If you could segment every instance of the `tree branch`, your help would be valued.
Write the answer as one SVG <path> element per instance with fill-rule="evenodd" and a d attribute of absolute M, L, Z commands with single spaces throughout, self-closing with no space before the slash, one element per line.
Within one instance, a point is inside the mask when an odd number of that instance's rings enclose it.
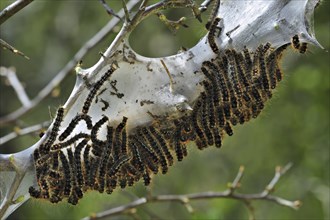
<path fill-rule="evenodd" d="M 17 0 L 6 8 L 1 11 L 0 14 L 0 26 L 3 23 L 12 16 L 25 7 L 33 1 L 34 0 Z"/>
<path fill-rule="evenodd" d="M 106 211 L 98 213 L 88 217 L 83 218 L 83 220 L 90 220 L 101 219 L 107 217 L 119 215 L 126 215 L 130 214 L 135 213 L 135 209 L 145 204 L 155 203 L 162 202 L 177 202 L 183 204 L 187 209 L 189 213 L 193 212 L 193 209 L 190 203 L 193 199 L 194 200 L 220 199 L 221 198 L 238 200 L 244 202 L 247 207 L 249 211 L 249 215 L 250 219 L 256 219 L 253 212 L 254 208 L 251 204 L 251 201 L 256 200 L 262 200 L 276 203 L 276 204 L 287 207 L 297 210 L 301 206 L 301 202 L 299 200 L 293 201 L 288 200 L 280 197 L 271 195 L 274 190 L 274 186 L 277 184 L 280 179 L 288 170 L 293 164 L 289 163 L 283 169 L 279 167 L 276 168 L 274 176 L 270 182 L 261 193 L 251 194 L 243 194 L 234 192 L 240 187 L 240 182 L 243 176 L 244 168 L 245 167 L 241 166 L 233 182 L 229 185 L 228 189 L 222 192 L 203 192 L 190 194 L 176 195 L 164 195 L 152 196 L 152 195 L 136 199 L 136 200 L 130 203 L 110 209 Z"/>
<path fill-rule="evenodd" d="M 31 102 L 22 84 L 17 77 L 17 76 L 13 68 L 10 68 L 0 67 L 0 76 L 3 76 L 7 78 L 10 85 L 12 86 L 16 93 L 19 99 L 23 106 L 24 107 L 28 108 L 31 104 Z"/>
<path fill-rule="evenodd" d="M 20 129 L 16 129 L 12 132 L 2 137 L 0 137 L 0 146 L 8 142 L 9 141 L 14 139 L 18 137 L 19 136 L 21 136 L 36 132 L 40 131 L 42 128 L 46 128 L 50 125 L 51 121 L 45 121 L 45 122 Z"/>
<path fill-rule="evenodd" d="M 12 46 L 8 43 L 2 39 L 0 39 L 0 46 L 4 48 L 2 49 L 7 49 L 13 53 L 21 56 L 28 60 L 30 59 L 29 57 L 25 55 L 25 54 L 14 47 Z"/>

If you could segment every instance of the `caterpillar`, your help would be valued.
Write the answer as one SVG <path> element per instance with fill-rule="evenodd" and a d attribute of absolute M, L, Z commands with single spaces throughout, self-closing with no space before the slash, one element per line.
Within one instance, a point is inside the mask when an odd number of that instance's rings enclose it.
<path fill-rule="evenodd" d="M 217 54 L 219 53 L 219 49 L 216 42 L 215 41 L 216 33 L 217 29 L 221 32 L 222 29 L 218 27 L 218 25 L 221 20 L 219 17 L 216 17 L 212 22 L 210 26 L 209 32 L 207 36 L 209 44 L 212 50 L 215 54 Z M 220 33 L 218 34 L 220 35 Z"/>
<path fill-rule="evenodd" d="M 69 146 L 73 144 L 78 141 L 78 140 L 83 138 L 88 139 L 90 139 L 90 135 L 85 133 L 79 133 L 77 134 L 68 140 L 64 142 L 58 143 L 51 146 L 51 150 L 53 151 L 57 151 L 61 149 Z"/>
<path fill-rule="evenodd" d="M 74 154 L 74 159 L 75 165 L 77 176 L 77 185 L 80 187 L 82 187 L 84 183 L 84 179 L 82 171 L 81 154 L 82 151 L 84 147 L 86 147 L 88 141 L 85 139 L 79 143 L 75 149 Z"/>
<path fill-rule="evenodd" d="M 109 126 L 107 126 L 107 137 L 105 149 L 101 159 L 99 170 L 98 172 L 99 192 L 103 192 L 104 191 L 105 181 L 106 169 L 108 165 L 109 161 L 110 154 L 113 146 L 113 127 Z"/>
<path fill-rule="evenodd" d="M 114 134 L 114 159 L 116 160 L 118 159 L 120 154 L 126 154 L 127 143 L 126 132 L 126 124 L 128 119 L 124 116 L 121 123 L 116 127 Z M 123 138 L 124 136 L 124 140 Z"/>
<path fill-rule="evenodd" d="M 162 151 L 165 155 L 167 162 L 169 166 L 173 165 L 173 156 L 172 156 L 168 146 L 167 142 L 161 133 L 156 129 L 152 126 L 149 126 L 148 129 L 150 132 L 157 140 L 160 145 Z"/>
<path fill-rule="evenodd" d="M 91 117 L 88 115 L 82 114 L 78 114 L 77 116 L 73 118 L 71 122 L 70 122 L 68 126 L 59 137 L 59 141 L 62 141 L 66 139 L 72 132 L 78 123 L 82 120 L 84 120 L 86 123 L 87 127 L 89 130 L 92 129 L 92 124 Z"/>
<path fill-rule="evenodd" d="M 291 40 L 291 44 L 293 48 L 299 51 L 299 53 L 303 54 L 306 53 L 307 49 L 307 43 L 303 42 L 304 43 L 300 43 L 299 37 L 298 35 L 294 35 Z"/>
<path fill-rule="evenodd" d="M 217 13 L 218 13 L 220 6 L 220 2 L 221 4 L 220 0 L 215 0 L 215 2 L 211 10 L 209 18 L 206 24 L 205 23 L 205 27 L 208 31 L 209 30 L 213 20 L 215 19 Z"/>
<path fill-rule="evenodd" d="M 89 173 L 91 172 L 89 159 L 90 151 L 91 147 L 92 146 L 88 145 L 84 148 L 83 157 L 83 177 L 85 186 L 83 187 L 86 189 L 89 182 Z"/>
<path fill-rule="evenodd" d="M 57 137 L 59 129 L 60 126 L 63 119 L 64 113 L 64 109 L 65 108 L 61 107 L 57 110 L 57 113 L 51 130 L 47 140 L 46 139 L 45 143 L 40 146 L 39 151 L 42 155 L 47 154 L 51 146 L 55 141 Z"/>
<path fill-rule="evenodd" d="M 61 162 L 63 167 L 64 175 L 64 182 L 65 180 L 64 187 L 64 194 L 65 196 L 69 196 L 71 191 L 71 172 L 70 165 L 68 160 L 62 151 L 61 150 L 59 154 Z"/>
<path fill-rule="evenodd" d="M 152 136 L 150 130 L 149 132 L 148 128 L 143 128 L 142 127 L 141 132 L 144 136 L 146 139 L 148 143 L 156 154 L 159 159 L 160 164 L 162 168 L 162 173 L 164 174 L 168 171 L 167 162 L 164 154 L 162 150 L 162 148 L 158 143 L 155 137 Z"/>
<path fill-rule="evenodd" d="M 110 169 L 108 174 L 110 175 L 108 176 L 114 176 L 119 170 L 129 159 L 127 156 L 122 156 L 124 157 L 119 158 L 115 164 L 113 164 L 113 165 Z"/>
<path fill-rule="evenodd" d="M 102 125 L 108 121 L 108 117 L 107 116 L 103 116 L 98 122 L 96 122 L 91 131 L 91 140 L 94 145 L 99 146 L 104 144 L 104 142 L 99 140 L 97 137 L 98 132 Z"/>
<path fill-rule="evenodd" d="M 136 145 L 142 154 L 143 155 L 142 159 L 143 163 L 143 166 L 149 169 L 155 174 L 159 173 L 158 172 L 158 158 L 155 153 L 151 148 L 146 142 L 142 135 L 137 134 L 137 135 L 132 136 L 133 141 L 137 144 Z"/>
<path fill-rule="evenodd" d="M 86 99 L 84 103 L 82 108 L 82 112 L 83 114 L 87 114 L 94 98 L 99 90 L 107 79 L 111 76 L 116 69 L 115 65 L 113 64 L 112 64 L 110 69 L 107 71 L 105 73 L 93 86 Z"/>

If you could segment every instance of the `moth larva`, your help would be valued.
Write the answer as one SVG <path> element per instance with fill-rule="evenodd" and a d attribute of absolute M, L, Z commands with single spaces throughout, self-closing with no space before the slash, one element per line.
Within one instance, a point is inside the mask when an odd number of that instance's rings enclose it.
<path fill-rule="evenodd" d="M 212 22 L 210 26 L 209 32 L 207 36 L 209 44 L 212 50 L 215 54 L 217 54 L 219 53 L 219 49 L 216 42 L 215 41 L 216 29 L 219 29 L 219 32 L 221 32 L 221 29 L 218 25 L 221 19 L 218 17 L 216 17 Z"/>
<path fill-rule="evenodd" d="M 90 169 L 89 154 L 91 146 L 89 145 L 87 145 L 84 150 L 83 154 L 84 168 L 83 177 L 84 175 L 84 181 L 87 187 L 88 184 L 89 186 L 89 177 Z"/>
<path fill-rule="evenodd" d="M 211 26 L 211 25 L 215 18 L 219 10 L 220 6 L 220 0 L 215 0 L 215 2 L 210 13 L 209 19 L 208 20 L 205 26 L 207 30 L 209 30 Z"/>
<path fill-rule="evenodd" d="M 146 170 L 143 174 L 144 183 L 147 187 L 149 185 L 151 181 L 150 175 Z"/>
<path fill-rule="evenodd" d="M 81 157 L 81 153 L 82 149 L 86 146 L 88 141 L 85 139 L 79 143 L 75 149 L 74 154 L 74 158 L 75 164 L 77 175 L 77 185 L 81 187 L 82 187 L 84 183 L 84 179 L 82 171 Z"/>
<path fill-rule="evenodd" d="M 231 135 L 232 137 L 233 133 L 232 129 L 229 123 L 226 123 L 225 127 L 224 128 L 226 132 L 230 137 Z"/>
<path fill-rule="evenodd" d="M 142 132 L 143 134 L 146 138 L 149 144 L 154 151 L 158 157 L 162 168 L 162 173 L 165 174 L 168 170 L 167 163 L 164 155 L 161 149 L 161 147 L 156 140 L 150 133 L 148 129 L 144 127 L 143 129 L 142 127 Z"/>
<path fill-rule="evenodd" d="M 156 174 L 157 172 L 158 174 L 158 158 L 153 150 L 149 147 L 145 141 L 145 140 L 138 130 L 138 135 L 133 136 L 133 140 L 136 142 L 137 146 L 137 147 L 141 149 L 143 153 L 143 155 L 142 159 L 146 165 L 150 170 Z"/>
<path fill-rule="evenodd" d="M 122 139 L 123 129 L 126 134 L 126 129 L 125 129 L 127 121 L 127 117 L 123 117 L 122 122 L 118 124 L 118 125 L 115 130 L 114 137 L 114 151 L 113 156 L 114 154 L 114 159 L 117 160 L 122 152 L 126 152 L 126 143 L 122 144 Z"/>
<path fill-rule="evenodd" d="M 98 91 L 102 86 L 106 80 L 110 77 L 115 70 L 114 64 L 112 64 L 110 69 L 94 84 L 92 89 L 89 93 L 83 105 L 82 112 L 83 114 L 87 114 L 94 98 L 96 95 Z"/>
<path fill-rule="evenodd" d="M 122 156 L 124 157 L 120 157 L 113 165 L 110 169 L 108 173 L 110 177 L 111 176 L 114 176 L 125 163 L 127 163 L 130 158 L 126 156 Z"/>
<path fill-rule="evenodd" d="M 65 130 L 59 137 L 59 141 L 62 141 L 66 139 L 72 132 L 76 126 L 81 120 L 85 120 L 86 124 L 88 129 L 92 129 L 92 124 L 91 117 L 88 115 L 82 114 L 78 114 L 78 115 L 74 117 Z"/>
<path fill-rule="evenodd" d="M 180 141 L 181 129 L 180 123 L 177 122 L 176 125 L 177 123 L 176 127 L 177 126 L 174 133 L 173 139 L 174 143 L 174 147 L 177 158 L 178 161 L 182 161 L 183 159 L 184 154 L 183 156 L 183 154 L 182 145 Z"/>
<path fill-rule="evenodd" d="M 291 40 L 291 44 L 293 48 L 299 50 L 300 46 L 300 43 L 298 35 L 294 35 Z"/>
<path fill-rule="evenodd" d="M 95 144 L 99 146 L 104 144 L 104 142 L 99 140 L 97 137 L 99 130 L 103 124 L 107 122 L 108 121 L 108 117 L 107 116 L 103 116 L 100 120 L 96 122 L 91 131 L 91 141 Z"/>
<path fill-rule="evenodd" d="M 200 126 L 199 125 L 198 118 L 199 120 L 199 112 L 202 108 L 202 106 L 203 104 L 201 99 L 198 99 L 193 108 L 192 116 L 192 125 L 195 131 L 195 132 L 200 140 L 200 142 L 198 142 L 202 145 L 198 147 L 201 148 L 205 148 L 206 146 L 206 139 L 202 130 Z M 203 91 L 202 93 L 204 93 Z"/>
<path fill-rule="evenodd" d="M 199 117 L 201 122 L 199 123 L 202 125 L 201 127 L 207 139 L 207 144 L 209 145 L 213 145 L 213 136 L 211 131 L 209 127 L 208 118 L 208 108 L 207 108 L 209 100 L 208 99 L 207 95 L 204 93 L 202 93 L 201 98 L 203 100 L 202 103 L 202 110 L 200 113 Z"/>
<path fill-rule="evenodd" d="M 141 173 L 145 171 L 144 165 L 142 161 L 140 152 L 134 140 L 131 140 L 129 143 L 130 148 L 131 146 L 133 157 L 133 159 L 136 164 L 138 169 Z"/>
<path fill-rule="evenodd" d="M 67 152 L 69 164 L 71 168 L 71 187 L 72 185 L 71 190 L 68 200 L 68 202 L 74 205 L 76 205 L 78 202 L 78 197 L 77 197 L 75 189 L 76 185 L 76 175 L 77 177 L 76 166 L 75 159 L 72 151 L 70 147 L 68 150 L 67 148 Z"/>
<path fill-rule="evenodd" d="M 69 196 L 71 191 L 71 172 L 70 168 L 69 163 L 66 157 L 62 151 L 60 151 L 59 154 L 63 169 L 64 173 L 64 194 L 65 196 Z"/>
<path fill-rule="evenodd" d="M 302 54 L 306 53 L 307 49 L 307 43 L 303 42 L 300 47 L 299 50 L 300 53 Z"/>
<path fill-rule="evenodd" d="M 215 146 L 218 148 L 220 148 L 222 144 L 222 140 L 221 135 L 217 126 L 216 125 L 213 129 L 214 139 Z"/>
<path fill-rule="evenodd" d="M 48 153 L 49 150 L 51 146 L 54 142 L 56 140 L 59 129 L 60 126 L 63 119 L 64 113 L 64 108 L 62 107 L 60 107 L 57 111 L 56 117 L 52 128 L 48 138 L 44 145 L 43 144 L 41 148 L 40 146 L 40 150 L 44 150 L 46 151 L 42 153 L 44 154 Z"/>
<path fill-rule="evenodd" d="M 107 126 L 107 139 L 104 152 L 103 151 L 102 156 L 98 174 L 99 189 L 99 192 L 103 192 L 104 190 L 105 179 L 106 169 L 108 164 L 111 151 L 112 147 L 112 141 L 113 131 L 113 127 Z"/>
<path fill-rule="evenodd" d="M 89 135 L 85 133 L 79 133 L 77 134 L 70 139 L 64 142 L 52 145 L 51 148 L 52 151 L 57 151 L 61 149 L 69 146 L 73 144 L 80 139 L 84 138 L 85 139 L 90 139 L 90 135 Z"/>
<path fill-rule="evenodd" d="M 149 129 L 153 136 L 156 138 L 160 145 L 165 155 L 169 165 L 170 167 L 173 163 L 173 157 L 170 152 L 166 141 L 161 133 L 156 129 L 152 126 L 150 126 Z"/>

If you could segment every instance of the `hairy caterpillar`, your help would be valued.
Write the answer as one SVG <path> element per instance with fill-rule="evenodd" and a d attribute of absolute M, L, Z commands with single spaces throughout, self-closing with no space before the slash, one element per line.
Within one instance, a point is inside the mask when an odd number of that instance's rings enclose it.
<path fill-rule="evenodd" d="M 94 98 L 99 90 L 107 79 L 109 78 L 116 69 L 115 65 L 113 64 L 112 64 L 110 69 L 93 85 L 92 89 L 88 95 L 85 101 L 82 109 L 82 113 L 87 114 Z"/>
<path fill-rule="evenodd" d="M 297 50 L 302 54 L 306 53 L 307 49 L 307 43 L 303 42 L 304 43 L 300 43 L 299 37 L 298 35 L 294 35 L 291 40 L 292 46 L 293 48 Z"/>
<path fill-rule="evenodd" d="M 62 141 L 66 139 L 72 132 L 78 123 L 82 120 L 84 120 L 86 123 L 88 129 L 92 129 L 92 124 L 91 117 L 88 115 L 82 114 L 78 114 L 75 118 L 74 117 L 68 126 L 59 137 L 59 140 Z"/>

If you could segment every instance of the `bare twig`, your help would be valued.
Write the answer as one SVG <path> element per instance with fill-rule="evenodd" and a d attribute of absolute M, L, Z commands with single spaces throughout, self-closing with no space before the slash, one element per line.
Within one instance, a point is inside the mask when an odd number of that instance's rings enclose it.
<path fill-rule="evenodd" d="M 27 56 L 25 54 L 14 47 L 12 46 L 8 43 L 2 39 L 0 39 L 0 46 L 5 49 L 7 49 L 12 52 L 12 53 L 17 54 L 29 60 L 30 58 Z"/>
<path fill-rule="evenodd" d="M 99 0 L 103 6 L 106 10 L 109 15 L 114 15 L 112 16 L 116 17 L 121 20 L 122 18 L 116 14 L 113 10 L 114 9 L 111 9 L 105 1 L 106 0 Z"/>
<path fill-rule="evenodd" d="M 244 203 L 248 211 L 249 216 L 249 220 L 254 220 L 256 219 L 255 214 L 255 210 L 253 206 L 252 205 L 250 200 L 243 200 Z"/>
<path fill-rule="evenodd" d="M 164 0 L 149 6 L 146 6 L 146 7 L 143 13 L 145 17 L 146 16 L 152 14 L 154 14 L 158 12 L 159 10 L 163 10 L 169 8 L 184 8 L 190 5 L 190 1 L 189 0 L 175 1 L 170 1 Z"/>
<path fill-rule="evenodd" d="M 12 16 L 25 7 L 33 1 L 34 0 L 17 0 L 6 8 L 1 11 L 0 14 L 0 26 L 3 23 Z"/>
<path fill-rule="evenodd" d="M 15 91 L 17 95 L 17 96 L 24 107 L 28 108 L 31 104 L 31 102 L 23 86 L 20 81 L 19 81 L 15 72 L 13 68 L 10 68 L 0 67 L 0 76 L 3 76 L 7 78 L 9 83 L 13 88 Z"/>
<path fill-rule="evenodd" d="M 189 28 L 187 27 L 190 27 L 183 22 L 187 19 L 184 17 L 182 17 L 178 20 L 172 21 L 174 20 L 169 20 L 163 13 L 159 12 L 156 13 L 156 14 L 160 20 L 161 21 L 165 24 L 174 35 L 176 34 L 180 27 Z"/>
<path fill-rule="evenodd" d="M 202 12 L 206 11 L 208 7 L 214 0 L 206 0 L 203 2 L 202 3 L 200 6 L 199 10 Z"/>
<path fill-rule="evenodd" d="M 25 135 L 36 132 L 40 131 L 43 128 L 45 128 L 49 126 L 51 122 L 52 121 L 45 121 L 45 122 L 20 129 L 14 129 L 16 130 L 0 138 L 0 146 L 6 143 L 11 140 L 15 139 L 16 137 Z"/>
<path fill-rule="evenodd" d="M 113 28 L 120 20 L 115 17 L 109 21 L 107 25 L 106 25 L 95 35 L 87 42 L 83 45 L 79 51 L 74 55 L 73 59 L 69 61 L 59 73 L 37 94 L 37 96 L 32 99 L 29 106 L 23 106 L 11 113 L 0 118 L 0 126 L 4 125 L 16 120 L 20 117 L 28 112 L 37 105 L 52 92 L 55 87 L 73 70 L 76 65 L 85 55 L 89 51 L 93 48 L 108 35 Z M 137 0 L 132 0 L 127 3 L 128 10 L 132 8 L 139 2 Z M 124 10 L 120 10 L 117 14 L 121 17 L 125 16 L 124 15 Z"/>
<path fill-rule="evenodd" d="M 244 169 L 245 169 L 244 166 L 240 166 L 239 171 L 236 176 L 232 184 L 231 182 L 228 187 L 230 192 L 230 193 L 234 193 L 235 190 L 240 187 L 240 182 L 243 177 Z"/>
<path fill-rule="evenodd" d="M 122 0 L 122 3 L 125 14 L 125 20 L 126 22 L 130 22 L 131 21 L 130 18 L 129 12 L 127 8 L 125 0 Z"/>
<path fill-rule="evenodd" d="M 255 194 L 246 194 L 236 193 L 235 191 L 240 185 L 240 181 L 243 177 L 244 167 L 241 166 L 237 175 L 232 184 L 230 184 L 228 189 L 222 192 L 203 192 L 190 194 L 178 195 L 166 195 L 150 196 L 139 198 L 132 202 L 131 203 L 116 207 L 103 212 L 97 213 L 92 216 L 83 218 L 83 220 L 99 219 L 107 217 L 130 213 L 140 206 L 150 203 L 163 202 L 178 202 L 182 204 L 187 208 L 188 212 L 192 212 L 193 210 L 189 202 L 193 200 L 216 199 L 222 198 L 239 200 L 245 203 L 249 211 L 249 219 L 255 219 L 254 210 L 253 206 L 251 205 L 251 201 L 256 200 L 263 200 L 273 202 L 279 205 L 285 206 L 294 209 L 298 209 L 301 203 L 298 201 L 292 201 L 276 196 L 270 195 L 270 190 L 268 194 L 266 194 L 263 192 Z M 270 183 L 266 188 L 270 186 L 273 188 L 280 178 L 291 166 L 291 164 L 287 164 L 281 171 L 277 168 L 274 176 Z"/>
<path fill-rule="evenodd" d="M 265 196 L 269 195 L 269 194 L 275 190 L 275 186 L 278 181 L 279 181 L 280 177 L 286 173 L 292 166 L 293 165 L 292 163 L 288 163 L 285 167 L 281 168 L 283 167 L 277 166 L 275 169 L 275 174 L 273 178 L 262 193 Z"/>

